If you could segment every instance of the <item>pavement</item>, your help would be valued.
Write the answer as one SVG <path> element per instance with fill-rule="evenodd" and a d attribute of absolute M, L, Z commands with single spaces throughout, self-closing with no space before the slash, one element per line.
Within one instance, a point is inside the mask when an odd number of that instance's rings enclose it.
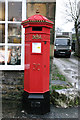
<path fill-rule="evenodd" d="M 65 108 L 67 109 L 63 108 L 59 108 L 55 107 L 52 103 L 50 106 L 50 112 L 46 114 L 42 115 L 40 115 L 26 114 L 28 113 L 21 108 L 21 103 L 20 102 L 16 103 L 18 102 L 5 101 L 7 102 L 2 101 L 4 102 L 3 107 L 2 113 L 4 114 L 2 114 L 3 118 L 18 118 L 20 120 L 19 118 L 21 118 L 21 120 L 25 120 L 22 118 L 26 118 L 32 120 L 33 119 L 37 120 L 40 119 L 38 120 L 46 119 L 44 120 L 49 119 L 47 120 L 51 119 L 54 120 L 52 119 L 56 118 L 56 120 L 59 120 L 63 118 L 64 118 L 64 120 L 67 118 L 71 118 L 73 120 L 74 119 L 75 120 L 79 118 L 79 107 L 75 107 Z M 17 119 L 12 119 L 15 120 Z M 59 117 L 60 119 L 58 119 Z"/>
<path fill-rule="evenodd" d="M 56 85 L 66 85 L 69 84 L 65 81 L 57 80 L 53 80 L 52 79 L 51 84 Z"/>
<path fill-rule="evenodd" d="M 77 57 L 73 56 L 73 53 L 70 58 L 54 58 L 53 62 L 57 67 L 61 73 L 62 74 L 67 78 L 67 79 L 73 86 L 74 87 L 78 89 L 80 92 L 80 78 L 79 71 L 79 67 L 80 63 L 79 65 L 80 62 Z"/>

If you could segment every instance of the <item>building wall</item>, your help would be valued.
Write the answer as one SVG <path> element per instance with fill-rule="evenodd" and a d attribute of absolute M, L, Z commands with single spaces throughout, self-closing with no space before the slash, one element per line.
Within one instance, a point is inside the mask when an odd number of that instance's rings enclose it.
<path fill-rule="evenodd" d="M 0 80 L 1 82 L 2 80 L 2 84 L 0 81 L 0 87 L 2 86 L 2 100 L 21 100 L 22 99 L 22 95 L 24 87 L 24 71 L 0 71 Z"/>
<path fill-rule="evenodd" d="M 49 37 L 51 37 L 50 41 L 52 45 L 54 43 L 54 39 L 55 25 L 55 18 L 56 6 L 56 2 L 49 2 L 51 1 L 44 3 L 46 2 L 42 2 L 45 0 L 41 1 L 43 0 L 40 0 L 41 2 L 34 3 L 28 2 L 27 7 L 27 18 L 35 14 L 37 9 L 37 7 L 39 11 L 41 15 L 42 15 L 53 21 L 54 23 L 53 29 L 51 31 L 51 36 Z"/>
<path fill-rule="evenodd" d="M 6 71 L 0 71 L 0 81 L 3 81 L 1 82 L 3 83 L 0 82 L 0 86 L 2 86 L 2 93 L 3 99 L 7 99 L 11 100 L 9 99 L 15 100 L 15 99 L 19 100 L 19 99 L 21 100 L 24 87 L 24 71 L 13 71 L 15 70 L 11 71 L 10 70 Z M 45 0 L 38 0 L 38 3 L 37 0 L 34 0 L 36 2 L 33 2 L 33 0 L 31 0 L 26 1 L 28 2 L 27 5 L 27 10 L 26 14 L 27 18 L 35 14 L 36 13 L 36 9 L 38 8 L 41 15 L 45 16 L 49 19 L 53 21 L 54 23 L 53 29 L 51 31 L 51 48 L 50 46 L 51 50 L 50 48 L 51 54 L 52 57 L 53 55 L 53 48 L 54 38 L 55 22 L 55 14 L 56 4 L 56 0 L 49 0 L 49 3 L 48 0 L 47 1 Z"/>

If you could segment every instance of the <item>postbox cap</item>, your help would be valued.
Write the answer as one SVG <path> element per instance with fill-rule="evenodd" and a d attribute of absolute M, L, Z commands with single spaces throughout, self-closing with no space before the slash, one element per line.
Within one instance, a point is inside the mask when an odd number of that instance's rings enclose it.
<path fill-rule="evenodd" d="M 39 14 L 38 10 L 36 13 L 36 14 L 28 18 L 27 20 L 23 21 L 22 20 L 22 24 L 23 26 L 29 24 L 27 23 L 36 24 L 50 24 L 48 25 L 53 26 L 54 23 L 50 20 L 48 19 L 44 16 Z"/>

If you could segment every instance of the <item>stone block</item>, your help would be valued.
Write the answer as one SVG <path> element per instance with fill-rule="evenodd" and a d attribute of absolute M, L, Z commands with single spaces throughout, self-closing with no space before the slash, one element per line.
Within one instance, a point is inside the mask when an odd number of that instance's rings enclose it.
<path fill-rule="evenodd" d="M 21 95 L 24 90 L 24 84 L 23 86 L 24 76 L 24 71 L 4 71 L 3 74 L 4 77 L 2 77 L 2 83 L 1 88 L 2 86 L 2 98 L 5 99 L 21 99 L 22 95 Z"/>
<path fill-rule="evenodd" d="M 50 3 L 49 6 L 48 10 L 49 8 L 49 13 L 48 17 L 51 18 L 55 19 L 55 15 L 56 3 Z"/>
<path fill-rule="evenodd" d="M 27 18 L 31 16 L 36 14 L 36 10 L 38 9 L 41 15 L 46 16 L 46 4 L 37 3 L 33 3 L 33 4 L 28 3 L 27 6 Z"/>
<path fill-rule="evenodd" d="M 57 90 L 53 90 L 52 94 L 51 92 L 51 101 L 56 107 L 60 107 L 65 108 L 76 106 L 80 105 L 80 96 L 77 89 L 71 88 L 67 89 Z"/>

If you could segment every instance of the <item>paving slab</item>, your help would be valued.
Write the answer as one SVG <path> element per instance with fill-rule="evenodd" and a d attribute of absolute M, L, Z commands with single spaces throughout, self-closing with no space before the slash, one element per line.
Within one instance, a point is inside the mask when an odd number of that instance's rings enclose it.
<path fill-rule="evenodd" d="M 52 79 L 51 84 L 56 85 L 68 85 L 68 82 L 59 80 L 53 80 Z"/>

